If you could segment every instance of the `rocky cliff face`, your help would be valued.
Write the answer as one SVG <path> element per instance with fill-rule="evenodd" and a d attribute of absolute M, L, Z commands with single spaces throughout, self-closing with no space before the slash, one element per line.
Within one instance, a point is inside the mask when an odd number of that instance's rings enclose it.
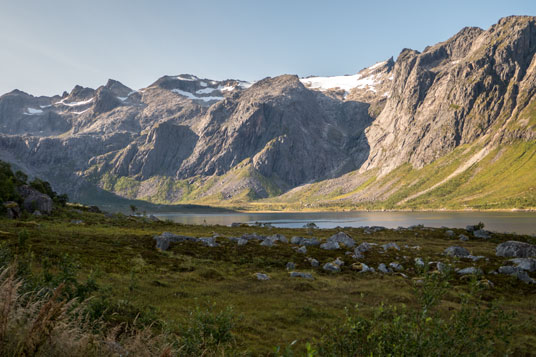
<path fill-rule="evenodd" d="M 77 86 L 69 93 L 52 97 L 35 97 L 16 90 L 0 97 L 0 158 L 14 163 L 55 183 L 58 190 L 65 190 L 75 197 L 80 189 L 89 183 L 125 196 L 166 202 L 193 201 L 209 197 L 214 200 L 253 199 L 276 195 L 298 186 L 322 180 L 344 192 L 355 190 L 371 172 L 382 178 L 408 162 L 415 170 L 426 167 L 459 147 L 476 144 L 488 150 L 520 140 L 527 142 L 534 140 L 536 105 L 533 98 L 536 87 L 536 19 L 532 17 L 507 17 L 486 31 L 478 28 L 465 28 L 447 41 L 428 47 L 422 52 L 406 49 L 397 58 L 378 63 L 350 76 L 298 78 L 289 74 L 252 83 L 237 80 L 215 81 L 190 75 L 164 76 L 146 88 L 135 91 L 114 80 L 96 89 Z M 352 172 L 356 173 L 353 183 L 343 178 Z M 390 189 L 382 189 L 382 200 L 389 196 Z"/>

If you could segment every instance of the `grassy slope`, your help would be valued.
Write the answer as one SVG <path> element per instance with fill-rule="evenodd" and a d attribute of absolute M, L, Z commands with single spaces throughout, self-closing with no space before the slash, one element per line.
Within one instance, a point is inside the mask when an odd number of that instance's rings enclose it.
<path fill-rule="evenodd" d="M 277 345 L 285 345 L 296 339 L 301 343 L 320 336 L 322 326 L 335 321 L 343 315 L 343 308 L 359 304 L 364 312 L 381 303 L 414 305 L 411 276 L 415 276 L 412 260 L 417 256 L 432 260 L 447 260 L 439 254 L 448 246 L 460 244 L 456 238 L 448 238 L 442 230 L 383 231 L 369 236 L 361 229 L 348 229 L 348 233 L 358 241 L 382 243 L 394 241 L 401 245 L 420 245 L 422 250 L 406 249 L 381 254 L 378 250 L 367 253 L 364 262 L 375 267 L 381 262 L 397 261 L 405 266 L 410 280 L 397 275 L 363 274 L 352 271 L 347 265 L 353 261 L 344 255 L 344 251 L 326 251 L 311 247 L 306 255 L 317 258 L 322 264 L 339 256 L 347 262 L 341 274 L 329 274 L 318 268 L 311 268 L 304 255 L 296 252 L 288 245 L 266 248 L 253 243 L 240 247 L 222 240 L 220 248 L 209 248 L 193 243 L 176 244 L 167 252 L 158 252 L 154 247 L 153 235 L 166 231 L 200 237 L 218 233 L 225 236 L 238 236 L 244 233 L 299 235 L 308 236 L 306 229 L 272 229 L 255 227 L 193 226 L 179 225 L 168 222 L 149 223 L 140 219 L 121 217 L 109 218 L 99 214 L 64 211 L 61 218 L 42 217 L 34 221 L 0 220 L 0 244 L 6 244 L 15 252 L 17 248 L 17 233 L 25 228 L 30 234 L 29 244 L 35 256 L 32 269 L 39 271 L 42 257 L 55 261 L 66 253 L 78 260 L 83 276 L 98 270 L 98 283 L 102 287 L 99 293 L 106 291 L 118 300 L 124 300 L 142 308 L 153 307 L 158 315 L 174 326 L 196 305 L 215 304 L 222 307 L 232 305 L 241 318 L 236 331 L 240 348 L 259 353 L 268 353 Z M 534 288 L 506 276 L 487 276 L 497 287 L 484 293 L 487 299 L 502 298 L 504 310 L 518 310 L 520 322 L 536 316 L 535 293 Z M 476 254 L 489 255 L 490 261 L 478 263 L 486 271 L 497 268 L 501 262 L 493 255 L 496 243 L 513 238 L 508 235 L 499 235 L 491 241 L 471 240 L 463 245 Z M 523 351 L 531 351 L 536 345 L 536 331 L 534 324 L 525 329 L 515 339 Z M 454 288 L 441 304 L 445 310 L 458 306 L 458 293 L 467 287 L 463 279 L 453 278 Z M 284 267 L 288 261 L 296 262 L 298 271 L 313 272 L 314 281 L 290 278 Z M 252 275 L 258 271 L 271 275 L 271 281 L 258 282 Z M 324 238 L 334 234 L 335 230 L 314 231 L 315 236 Z M 82 219 L 85 224 L 79 225 L 69 223 L 71 219 Z M 468 262 L 455 262 L 461 268 L 472 264 Z M 533 239 L 525 236 L 514 239 Z"/>

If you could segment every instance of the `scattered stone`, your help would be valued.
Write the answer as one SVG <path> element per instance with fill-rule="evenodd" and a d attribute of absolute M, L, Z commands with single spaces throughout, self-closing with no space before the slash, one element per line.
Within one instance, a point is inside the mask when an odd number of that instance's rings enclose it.
<path fill-rule="evenodd" d="M 536 284 L 536 280 L 532 279 L 527 273 L 526 271 L 518 271 L 516 275 L 518 279 L 528 284 Z"/>
<path fill-rule="evenodd" d="M 242 246 L 247 244 L 248 242 L 248 240 L 241 238 L 240 237 L 237 241 L 238 246 Z"/>
<path fill-rule="evenodd" d="M 83 220 L 71 220 L 70 223 L 73 224 L 79 225 L 84 223 Z M 36 212 L 38 212 L 37 210 Z"/>
<path fill-rule="evenodd" d="M 353 251 L 352 258 L 357 259 L 363 259 L 364 257 L 364 256 L 361 252 L 357 250 L 357 248 Z"/>
<path fill-rule="evenodd" d="M 526 258 L 536 256 L 536 245 L 531 244 L 517 241 L 508 241 L 498 245 L 496 249 L 496 254 L 497 256 L 517 258 Z"/>
<path fill-rule="evenodd" d="M 267 275 L 263 273 L 255 273 L 255 275 L 257 279 L 258 280 L 263 281 L 270 280 L 270 277 Z"/>
<path fill-rule="evenodd" d="M 444 252 L 444 254 L 452 257 L 465 257 L 470 255 L 470 254 L 468 250 L 462 247 L 458 246 L 451 246 L 447 248 L 446 248 Z"/>
<path fill-rule="evenodd" d="M 362 243 L 354 249 L 354 251 L 357 255 L 357 252 L 364 253 L 372 249 L 372 245 L 366 242 L 364 242 Z"/>
<path fill-rule="evenodd" d="M 288 243 L 288 240 L 285 236 L 281 234 L 275 234 L 268 237 L 267 238 L 267 239 L 271 239 L 273 242 L 277 242 L 278 241 L 282 243 Z"/>
<path fill-rule="evenodd" d="M 272 247 L 274 244 L 273 240 L 267 238 L 263 240 L 260 244 L 262 246 L 268 247 Z"/>
<path fill-rule="evenodd" d="M 208 247 L 217 247 L 220 245 L 216 242 L 216 238 L 212 237 L 200 237 L 202 238 L 198 238 L 198 242 L 203 244 Z"/>
<path fill-rule="evenodd" d="M 473 233 L 474 237 L 483 239 L 487 239 L 491 238 L 490 232 L 485 230 L 484 230 L 481 229 L 473 231 Z"/>
<path fill-rule="evenodd" d="M 305 246 L 301 246 L 301 247 L 297 249 L 297 252 L 304 254 L 308 253 L 307 252 L 307 248 Z"/>
<path fill-rule="evenodd" d="M 319 239 L 315 238 L 302 238 L 300 245 L 309 246 L 317 246 L 321 244 L 321 242 Z"/>
<path fill-rule="evenodd" d="M 461 269 L 457 271 L 458 274 L 463 275 L 478 275 L 482 274 L 482 270 L 478 268 L 474 267 L 466 267 L 468 268 Z"/>
<path fill-rule="evenodd" d="M 463 242 L 465 242 L 469 240 L 469 238 L 465 235 L 464 234 L 460 234 L 459 236 L 459 240 Z"/>
<path fill-rule="evenodd" d="M 236 222 L 235 222 L 231 224 L 231 227 L 241 227 L 242 225 L 242 223 Z"/>
<path fill-rule="evenodd" d="M 469 255 L 465 257 L 463 257 L 469 259 L 475 262 L 486 258 L 483 256 L 477 256 Z"/>
<path fill-rule="evenodd" d="M 333 260 L 333 264 L 335 264 L 339 266 L 340 266 L 344 265 L 344 261 L 342 261 L 338 256 L 334 262 Z"/>
<path fill-rule="evenodd" d="M 308 279 L 314 279 L 312 275 L 312 274 L 309 273 L 297 272 L 294 271 L 289 273 L 290 275 L 290 277 L 296 277 Z"/>
<path fill-rule="evenodd" d="M 320 248 L 326 250 L 332 250 L 339 249 L 340 247 L 338 242 L 333 241 L 329 241 L 320 245 Z"/>
<path fill-rule="evenodd" d="M 370 267 L 364 263 L 360 263 L 361 268 L 360 271 L 361 273 L 370 272 L 375 272 L 374 268 Z"/>
<path fill-rule="evenodd" d="M 290 242 L 291 244 L 295 244 L 300 245 L 302 241 L 305 238 L 301 237 L 295 236 L 291 238 Z"/>
<path fill-rule="evenodd" d="M 289 262 L 286 264 L 286 268 L 287 270 L 291 270 L 295 269 L 296 266 L 295 263 L 291 262 Z"/>
<path fill-rule="evenodd" d="M 479 286 L 481 286 L 487 288 L 493 288 L 494 286 L 493 282 L 487 279 L 483 279 L 477 282 L 478 287 Z"/>
<path fill-rule="evenodd" d="M 333 263 L 329 262 L 330 263 L 326 263 L 323 267 L 323 270 L 333 272 L 340 272 L 340 270 L 341 270 L 339 266 Z"/>
<path fill-rule="evenodd" d="M 355 242 L 350 236 L 343 232 L 340 232 L 332 236 L 327 239 L 327 242 L 335 242 L 341 244 L 342 244 L 347 247 L 350 248 L 354 247 L 355 243 Z"/>
<path fill-rule="evenodd" d="M 466 230 L 470 232 L 473 232 L 480 229 L 480 226 L 478 225 L 468 225 L 467 227 L 466 225 Z"/>
<path fill-rule="evenodd" d="M 403 271 L 403 266 L 400 264 L 395 262 L 391 262 L 389 265 L 390 268 L 395 271 Z"/>
<path fill-rule="evenodd" d="M 186 241 L 197 241 L 197 239 L 192 237 L 176 235 L 170 232 L 164 232 L 160 235 L 157 235 L 152 238 L 156 240 L 156 248 L 164 251 L 168 249 L 171 243 Z"/>
<path fill-rule="evenodd" d="M 447 230 L 445 233 L 445 235 L 449 237 L 453 237 L 455 236 L 455 232 L 451 230 Z"/>
<path fill-rule="evenodd" d="M 386 251 L 390 249 L 393 249 L 400 250 L 399 246 L 396 243 L 392 242 L 391 242 L 383 245 L 382 244 L 382 248 Z"/>
<path fill-rule="evenodd" d="M 536 270 L 536 259 L 530 258 L 516 258 L 514 259 L 510 259 L 510 261 L 514 263 L 518 269 L 520 269 L 529 272 L 535 272 Z"/>
<path fill-rule="evenodd" d="M 498 270 L 499 273 L 502 274 L 510 275 L 515 274 L 519 271 L 520 271 L 519 268 L 512 266 L 500 266 Z"/>
<path fill-rule="evenodd" d="M 250 234 L 245 234 L 240 237 L 249 241 L 250 240 L 264 240 L 266 237 L 255 234 L 257 233 L 254 233 Z"/>
<path fill-rule="evenodd" d="M 414 259 L 415 265 L 419 267 L 424 267 L 425 265 L 424 260 L 423 262 L 422 258 L 418 257 Z"/>
<path fill-rule="evenodd" d="M 42 213 L 38 210 L 37 210 L 33 212 L 32 215 L 37 216 L 37 217 L 42 216 Z"/>
<path fill-rule="evenodd" d="M 308 258 L 308 260 L 310 263 L 312 267 L 318 267 L 319 265 L 319 261 L 317 259 L 313 258 Z"/>
<path fill-rule="evenodd" d="M 149 220 L 153 222 L 157 222 L 161 220 L 157 217 L 153 215 L 150 215 L 148 218 Z M 94 207 L 93 205 L 92 207 Z"/>
<path fill-rule="evenodd" d="M 388 269 L 384 263 L 380 263 L 377 269 L 379 269 L 377 270 L 383 273 L 390 273 L 389 269 Z"/>
<path fill-rule="evenodd" d="M 450 266 L 442 262 L 437 262 L 436 265 L 437 270 L 442 273 L 446 273 L 450 270 Z"/>

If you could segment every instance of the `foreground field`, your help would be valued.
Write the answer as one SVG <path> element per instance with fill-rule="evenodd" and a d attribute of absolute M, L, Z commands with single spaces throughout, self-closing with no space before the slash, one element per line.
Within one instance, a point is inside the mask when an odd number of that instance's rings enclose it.
<path fill-rule="evenodd" d="M 21 262 L 36 280 L 43 284 L 52 281 L 51 276 L 68 276 L 79 281 L 77 291 L 84 287 L 94 312 L 110 327 L 125 324 L 151 325 L 153 329 L 164 328 L 172 333 L 180 334 L 196 312 L 208 311 L 228 325 L 233 337 L 232 354 L 268 355 L 279 349 L 281 355 L 294 349 L 296 356 L 305 354 L 306 344 L 320 340 L 334 328 L 344 326 L 346 308 L 352 310 L 358 304 L 360 313 L 370 317 L 384 304 L 417 309 L 420 302 L 415 293 L 425 282 L 425 269 L 415 264 L 416 257 L 430 263 L 431 275 L 436 275 L 436 262 L 440 261 L 456 269 L 475 267 L 482 270 L 482 274 L 464 276 L 453 271 L 443 274 L 448 287 L 438 303 L 438 314 L 446 318 L 460 308 L 465 293 L 475 286 L 481 286 L 472 303 L 497 301 L 499 310 L 507 313 L 516 312 L 510 326 L 515 328 L 512 343 L 508 347 L 516 354 L 531 354 L 536 346 L 536 285 L 524 283 L 513 276 L 489 273 L 508 263 L 507 259 L 494 255 L 497 244 L 510 240 L 534 242 L 534 237 L 495 234 L 489 239 L 477 238 L 465 230 L 416 227 L 398 230 L 353 228 L 329 229 L 282 229 L 267 227 L 188 226 L 136 217 L 92 213 L 79 209 L 65 209 L 49 217 L 29 217 L 17 220 L 0 219 L 0 247 Z M 270 247 L 260 245 L 258 240 L 252 239 L 242 246 L 226 238 L 247 235 L 268 236 L 278 234 L 324 240 L 342 230 L 358 243 L 377 243 L 358 260 L 346 253 L 350 248 L 327 250 L 308 245 L 306 253 L 297 251 L 298 245 L 279 242 Z M 154 237 L 164 232 L 193 237 L 216 237 L 217 248 L 191 241 L 172 243 L 166 251 L 156 250 Z M 443 251 L 450 246 L 464 246 L 474 256 L 486 257 L 477 261 L 444 256 Z M 379 264 L 400 263 L 404 267 L 401 272 L 382 273 L 378 271 Z M 339 273 L 326 271 L 322 266 L 338 258 L 344 262 Z M 313 279 L 291 277 L 289 271 L 310 273 Z M 358 261 L 374 268 L 375 272 L 359 272 Z M 382 249 L 382 244 L 395 243 L 400 249 Z M 266 274 L 271 278 L 265 281 L 257 280 L 256 273 Z M 319 260 L 319 267 L 312 267 L 309 257 Z M 469 241 L 459 241 L 459 234 L 468 235 Z M 294 269 L 286 269 L 289 262 L 295 263 Z"/>

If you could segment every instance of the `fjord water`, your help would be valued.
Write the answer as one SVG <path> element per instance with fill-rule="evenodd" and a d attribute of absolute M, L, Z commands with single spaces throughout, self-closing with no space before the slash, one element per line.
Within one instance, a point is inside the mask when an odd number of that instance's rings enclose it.
<path fill-rule="evenodd" d="M 270 223 L 275 227 L 299 228 L 308 223 L 313 222 L 320 228 L 375 226 L 384 226 L 389 228 L 406 227 L 420 224 L 430 227 L 437 227 L 464 228 L 468 225 L 473 225 L 483 221 L 487 230 L 504 233 L 512 233 L 536 235 L 536 212 L 452 212 L 436 211 L 434 212 L 312 212 L 290 213 L 231 213 L 205 214 L 163 213 L 154 215 L 162 219 L 169 219 L 177 223 L 192 224 L 229 225 L 233 223 Z"/>

